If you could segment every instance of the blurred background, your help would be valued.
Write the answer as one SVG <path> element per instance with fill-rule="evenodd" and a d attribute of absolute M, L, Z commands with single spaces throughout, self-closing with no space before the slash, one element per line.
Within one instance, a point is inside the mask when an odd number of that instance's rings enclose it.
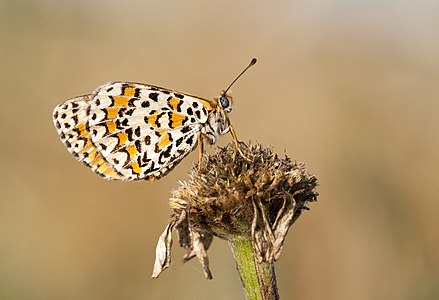
<path fill-rule="evenodd" d="M 109 81 L 120 80 L 150 83 L 207 97 L 216 97 L 255 56 L 260 60 L 233 88 L 235 103 L 231 118 L 240 139 L 257 141 L 308 165 L 310 171 L 318 176 L 320 197 L 290 230 L 281 258 L 276 264 L 278 284 L 282 299 L 439 299 L 439 174 L 439 1 L 341 0 L 319 1 L 98 1 L 0 0 L 1 115 L 0 194 L 0 299 L 230 299 L 243 299 L 244 295 L 231 253 L 226 242 L 216 239 L 208 252 L 214 277 L 213 281 L 207 281 L 197 260 L 181 265 L 182 250 L 174 243 L 172 266 L 157 279 L 151 279 L 156 241 L 168 222 L 169 209 L 166 201 L 198 157 L 194 152 L 168 176 L 157 182 L 109 182 L 100 178 L 72 158 L 60 141 L 52 124 L 52 110 L 58 103 L 75 96 L 92 92 L 98 86 Z M 218 144 L 224 145 L 232 140 L 226 135 Z"/>

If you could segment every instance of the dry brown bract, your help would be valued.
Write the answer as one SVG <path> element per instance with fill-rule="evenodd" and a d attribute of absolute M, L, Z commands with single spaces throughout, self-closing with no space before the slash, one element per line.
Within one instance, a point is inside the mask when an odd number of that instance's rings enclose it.
<path fill-rule="evenodd" d="M 170 203 L 172 211 L 170 222 L 159 239 L 156 251 L 156 259 L 152 277 L 158 277 L 160 273 L 170 265 L 172 240 L 171 231 L 175 228 L 178 234 L 180 246 L 185 248 L 187 252 L 183 259 L 184 263 L 196 255 L 203 265 L 205 274 L 208 279 L 212 278 L 206 252 L 215 236 L 231 241 L 235 239 L 251 239 L 256 258 L 260 261 L 272 262 L 279 258 L 284 240 L 289 228 L 297 219 L 309 201 L 315 201 L 318 194 L 314 191 L 317 184 L 316 177 L 308 173 L 303 163 L 298 163 L 287 157 L 281 158 L 270 148 L 265 148 L 258 144 L 242 144 L 241 148 L 249 160 L 242 157 L 236 150 L 235 146 L 231 144 L 217 150 L 215 154 L 205 156 L 203 167 L 199 173 L 197 165 L 192 168 L 189 181 L 180 183 L 180 187 L 174 191 Z"/>

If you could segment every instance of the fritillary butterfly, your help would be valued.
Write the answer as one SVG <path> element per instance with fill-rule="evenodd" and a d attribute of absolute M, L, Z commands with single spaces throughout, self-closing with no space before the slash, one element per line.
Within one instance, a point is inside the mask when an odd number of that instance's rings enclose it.
<path fill-rule="evenodd" d="M 152 180 L 161 178 L 169 172 L 198 145 L 199 151 L 199 166 L 201 166 L 204 139 L 213 145 L 219 136 L 230 132 L 238 149 L 242 153 L 233 127 L 228 116 L 232 109 L 232 99 L 229 89 L 248 68 L 256 63 L 256 59 L 252 59 L 251 63 L 241 72 L 225 91 L 221 92 L 220 97 L 212 100 L 152 85 L 129 82 L 110 82 L 99 87 L 91 94 L 72 98 L 54 108 L 53 118 L 58 134 L 70 153 L 77 159 L 89 167 L 96 173 L 107 179 L 120 180 Z"/>

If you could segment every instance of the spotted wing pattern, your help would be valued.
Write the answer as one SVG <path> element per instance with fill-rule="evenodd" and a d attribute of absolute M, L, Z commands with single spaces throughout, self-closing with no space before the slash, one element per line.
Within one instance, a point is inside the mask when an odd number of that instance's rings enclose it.
<path fill-rule="evenodd" d="M 214 103 L 206 99 L 154 86 L 136 83 L 112 82 L 99 87 L 93 94 L 71 99 L 56 107 L 54 111 L 54 122 L 62 141 L 73 155 L 88 166 L 95 172 L 108 179 L 125 180 L 158 179 L 165 175 L 197 146 L 197 135 L 208 121 L 211 112 L 215 110 Z"/>

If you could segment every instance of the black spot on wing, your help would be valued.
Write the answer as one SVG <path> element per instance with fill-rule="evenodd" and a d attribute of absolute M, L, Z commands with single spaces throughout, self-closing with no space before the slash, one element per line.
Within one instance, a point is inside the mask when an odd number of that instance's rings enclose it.
<path fill-rule="evenodd" d="M 125 132 L 127 135 L 127 137 L 129 141 L 133 141 L 133 129 L 131 128 L 129 128 L 125 130 Z"/>
<path fill-rule="evenodd" d="M 119 119 L 118 118 L 115 122 L 116 126 L 117 129 L 122 130 L 126 128 L 127 126 L 128 128 L 128 119 L 126 118 L 121 120 Z"/>
<path fill-rule="evenodd" d="M 150 161 L 152 160 L 147 157 L 147 151 L 146 153 L 145 151 L 143 155 L 138 157 L 138 160 L 139 166 L 144 167 L 147 165 L 149 161 Z"/>
<path fill-rule="evenodd" d="M 134 132 L 137 137 L 140 137 L 141 132 L 140 127 L 139 125 L 135 130 Z"/>
<path fill-rule="evenodd" d="M 192 129 L 188 126 L 184 126 L 186 127 L 181 128 L 180 132 L 184 134 L 190 131 Z"/>
<path fill-rule="evenodd" d="M 156 167 L 155 166 L 154 160 L 153 162 L 152 160 L 150 168 L 145 171 L 146 174 L 150 174 L 155 172 L 159 170 L 159 169 L 160 168 Z"/>
<path fill-rule="evenodd" d="M 135 101 L 139 100 L 138 98 L 134 97 L 132 99 L 131 97 L 128 101 L 128 106 L 130 107 L 134 107 L 136 106 Z"/>
<path fill-rule="evenodd" d="M 126 115 L 132 116 L 132 115 L 135 111 L 135 109 L 133 108 L 129 109 L 128 108 L 125 112 Z"/>
<path fill-rule="evenodd" d="M 183 137 L 181 137 L 175 141 L 176 147 L 179 147 L 183 141 Z"/>
<path fill-rule="evenodd" d="M 158 102 L 158 99 L 159 93 L 155 92 L 151 93 L 150 93 L 148 97 L 152 100 L 156 102 Z"/>
<path fill-rule="evenodd" d="M 168 119 L 169 119 L 168 123 L 168 127 L 171 128 L 172 128 L 173 120 L 172 122 L 172 117 L 173 113 L 172 112 L 168 112 Z"/>
<path fill-rule="evenodd" d="M 139 152 L 141 152 L 141 145 L 140 140 L 136 140 L 134 144 L 135 144 L 136 150 Z"/>
<path fill-rule="evenodd" d="M 202 110 L 204 115 L 208 115 L 207 109 L 203 106 L 202 105 Z"/>
<path fill-rule="evenodd" d="M 169 147 L 165 150 L 160 152 L 158 161 L 159 161 L 160 164 L 163 164 L 166 163 L 162 160 L 165 158 L 169 158 L 170 156 L 171 151 L 172 147 Z"/>
<path fill-rule="evenodd" d="M 158 127 L 160 127 L 160 119 L 164 113 L 163 112 L 159 114 L 158 114 L 155 121 L 155 125 Z"/>

